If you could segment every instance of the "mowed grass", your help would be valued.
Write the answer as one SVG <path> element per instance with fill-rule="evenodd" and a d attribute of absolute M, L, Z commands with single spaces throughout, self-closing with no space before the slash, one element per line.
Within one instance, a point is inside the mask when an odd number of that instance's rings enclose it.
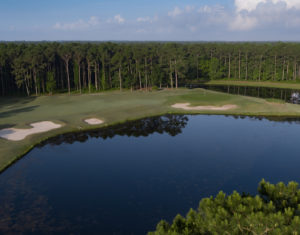
<path fill-rule="evenodd" d="M 148 92 L 143 92 L 137 91 L 133 92 L 127 91 L 121 92 L 117 91 L 93 94 L 75 95 L 62 95 L 22 98 L 0 98 L 0 129 L 11 127 L 18 128 L 29 128 L 31 123 L 43 121 L 51 121 L 62 124 L 63 127 L 46 133 L 36 134 L 26 137 L 24 140 L 15 142 L 0 138 L 0 172 L 31 149 L 35 145 L 43 140 L 61 133 L 77 131 L 101 127 L 140 118 L 171 113 L 182 114 L 186 113 L 244 115 L 271 116 L 300 116 L 300 105 L 272 102 L 262 99 L 227 94 L 199 89 L 190 90 L 186 89 L 179 89 L 177 90 L 168 90 Z M 237 109 L 222 111 L 188 111 L 177 109 L 170 107 L 176 103 L 190 103 L 195 106 L 200 105 L 209 105 L 222 106 L 228 104 L 234 104 L 238 106 Z M 97 126 L 90 126 L 83 121 L 88 118 L 98 118 L 104 120 L 104 124 Z"/>
<path fill-rule="evenodd" d="M 295 89 L 300 90 L 300 84 L 299 82 L 289 81 L 278 82 L 262 81 L 261 82 L 257 81 L 243 81 L 225 80 L 213 80 L 215 81 L 210 81 L 205 84 L 216 85 L 227 85 L 244 86 L 263 87 L 276 88 L 291 89 Z"/>

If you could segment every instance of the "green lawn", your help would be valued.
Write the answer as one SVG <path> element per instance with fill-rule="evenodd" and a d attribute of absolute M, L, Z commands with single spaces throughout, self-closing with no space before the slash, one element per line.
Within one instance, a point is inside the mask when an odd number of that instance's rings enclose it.
<path fill-rule="evenodd" d="M 137 91 L 133 92 L 127 91 L 121 92 L 117 91 L 93 94 L 75 95 L 62 95 L 22 98 L 0 98 L 0 129 L 11 127 L 18 128 L 29 128 L 30 123 L 42 121 L 53 121 L 56 123 L 64 124 L 62 128 L 51 131 L 47 133 L 37 134 L 28 137 L 21 141 L 15 142 L 6 140 L 0 138 L 0 172 L 29 150 L 36 144 L 45 139 L 58 134 L 73 131 L 79 131 L 83 129 L 95 128 L 95 126 L 90 126 L 82 120 L 92 117 L 103 119 L 105 123 L 97 127 L 109 125 L 143 117 L 171 113 L 227 114 L 238 115 L 281 116 L 300 116 L 300 106 L 291 104 L 272 102 L 265 100 L 256 98 L 239 96 L 198 89 L 191 90 L 185 89 L 179 89 L 177 90 L 170 90 L 147 92 L 143 92 Z M 177 103 L 185 103 L 187 102 L 196 105 L 212 105 L 221 106 L 227 104 L 234 104 L 239 105 L 237 109 L 225 111 L 186 111 L 172 108 L 171 105 Z"/>
<path fill-rule="evenodd" d="M 299 89 L 300 89 L 300 83 L 298 82 L 291 81 L 287 82 L 287 81 L 282 82 L 278 82 L 262 81 L 261 82 L 257 81 L 243 81 L 225 80 L 214 80 L 206 83 L 206 84 L 217 85 L 226 85 L 245 86 L 263 87 L 278 88 Z"/>

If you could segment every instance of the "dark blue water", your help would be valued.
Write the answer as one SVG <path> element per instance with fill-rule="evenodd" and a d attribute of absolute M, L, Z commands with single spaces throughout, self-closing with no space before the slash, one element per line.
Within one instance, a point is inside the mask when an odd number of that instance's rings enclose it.
<path fill-rule="evenodd" d="M 0 175 L 0 233 L 34 233 L 39 234 L 43 232 L 67 234 L 145 234 L 153 229 L 162 218 L 170 221 L 179 213 L 184 214 L 192 207 L 196 209 L 201 198 L 216 194 L 220 190 L 230 193 L 234 190 L 255 194 L 259 181 L 263 178 L 274 183 L 281 181 L 287 182 L 293 180 L 300 182 L 300 124 L 296 122 L 277 122 L 264 119 L 226 117 L 222 116 L 167 116 L 169 117 L 152 118 L 92 132 L 64 135 L 49 141 L 42 146 L 36 148 L 21 160 Z"/>

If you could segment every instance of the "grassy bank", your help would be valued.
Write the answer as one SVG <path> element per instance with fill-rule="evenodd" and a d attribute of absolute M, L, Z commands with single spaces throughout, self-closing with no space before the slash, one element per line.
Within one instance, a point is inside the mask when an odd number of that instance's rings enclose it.
<path fill-rule="evenodd" d="M 190 90 L 186 89 L 180 89 L 176 90 L 169 90 L 149 92 L 131 91 L 122 92 L 116 91 L 96 94 L 74 95 L 62 95 L 22 98 L 0 98 L 0 129 L 11 127 L 18 128 L 30 128 L 29 123 L 44 121 L 51 121 L 62 124 L 63 127 L 46 133 L 31 135 L 21 141 L 14 142 L 0 138 L 0 172 L 29 150 L 36 144 L 43 140 L 61 133 L 84 130 L 120 123 L 129 120 L 169 113 L 229 114 L 236 115 L 280 116 L 300 116 L 300 106 L 291 104 L 281 104 L 257 98 L 238 96 L 199 89 Z M 171 105 L 177 103 L 186 103 L 188 102 L 194 105 L 212 105 L 221 106 L 227 104 L 234 104 L 238 106 L 237 109 L 222 111 L 186 111 L 172 108 Z M 104 124 L 97 126 L 90 126 L 83 121 L 87 118 L 98 118 L 104 120 Z"/>
<path fill-rule="evenodd" d="M 215 85 L 227 85 L 244 86 L 263 87 L 277 88 L 292 89 L 299 89 L 300 91 L 300 83 L 291 81 L 287 82 L 278 82 L 260 81 L 262 82 L 254 81 L 243 81 L 225 80 L 214 80 L 206 83 L 206 84 Z"/>

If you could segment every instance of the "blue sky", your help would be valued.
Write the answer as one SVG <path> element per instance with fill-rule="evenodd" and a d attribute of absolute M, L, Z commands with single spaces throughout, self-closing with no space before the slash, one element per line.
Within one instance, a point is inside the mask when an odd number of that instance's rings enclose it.
<path fill-rule="evenodd" d="M 266 40 L 277 41 L 300 41 L 300 0 L 138 0 L 59 0 L 0 0 L 0 40 L 170 40 L 177 41 L 181 40 L 188 41 L 210 40 L 217 41 L 245 41 L 249 40 L 262 41 Z"/>

